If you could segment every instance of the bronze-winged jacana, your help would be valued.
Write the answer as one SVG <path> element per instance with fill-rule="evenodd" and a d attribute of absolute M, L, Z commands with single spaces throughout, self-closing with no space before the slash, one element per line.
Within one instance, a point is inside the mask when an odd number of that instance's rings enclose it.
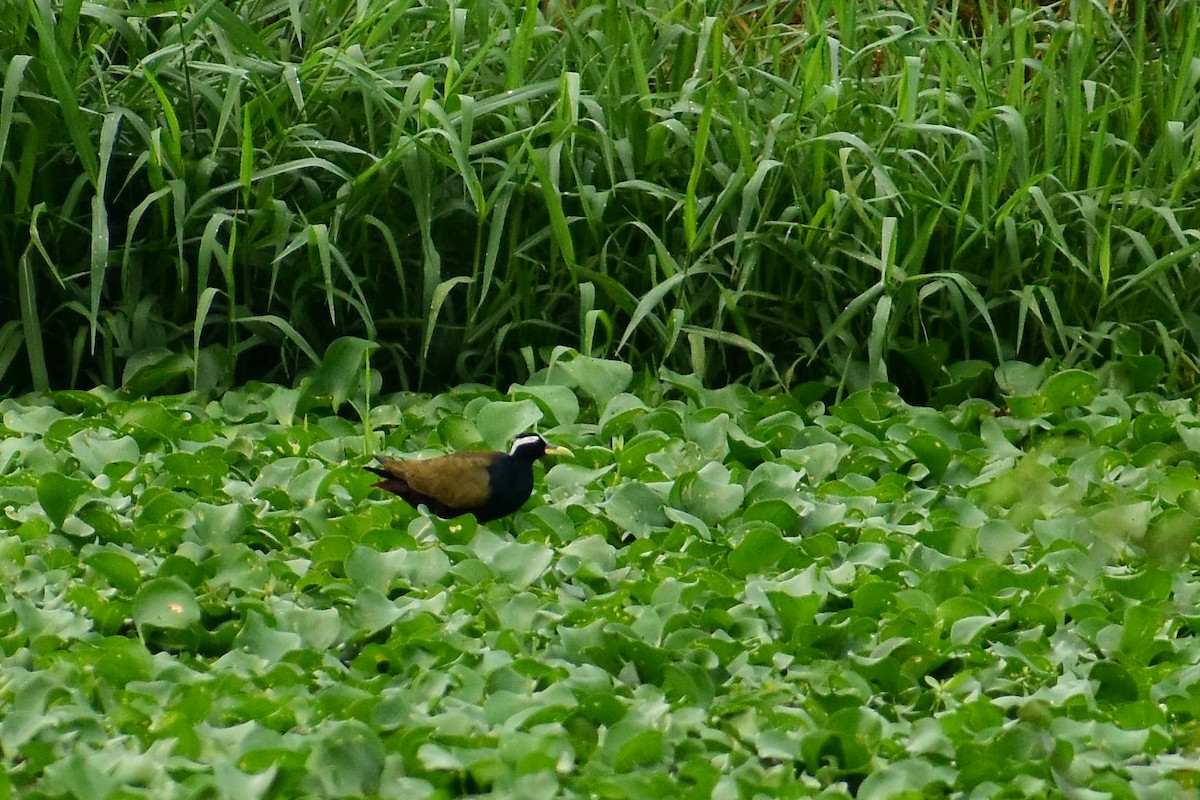
<path fill-rule="evenodd" d="M 374 486 L 398 495 L 414 507 L 424 504 L 434 514 L 447 519 L 471 512 L 480 523 L 501 518 L 517 511 L 533 492 L 533 463 L 544 455 L 567 456 L 573 455 L 568 448 L 552 446 L 536 432 L 517 436 L 508 452 L 461 452 L 425 460 L 398 460 L 376 454 L 380 467 L 365 467 L 383 479 Z"/>

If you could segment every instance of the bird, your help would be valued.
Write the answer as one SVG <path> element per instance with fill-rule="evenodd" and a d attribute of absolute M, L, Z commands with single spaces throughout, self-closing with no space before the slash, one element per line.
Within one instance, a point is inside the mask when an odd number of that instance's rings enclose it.
<path fill-rule="evenodd" d="M 533 493 L 533 463 L 544 455 L 569 456 L 574 455 L 568 448 L 552 445 L 537 433 L 524 433 L 514 439 L 509 452 L 487 451 L 460 452 L 425 460 L 400 460 L 376 454 L 380 467 L 366 466 L 367 470 L 384 479 L 372 486 L 397 494 L 415 508 L 423 504 L 434 514 L 447 519 L 470 513 L 481 523 L 496 520 L 516 512 Z"/>

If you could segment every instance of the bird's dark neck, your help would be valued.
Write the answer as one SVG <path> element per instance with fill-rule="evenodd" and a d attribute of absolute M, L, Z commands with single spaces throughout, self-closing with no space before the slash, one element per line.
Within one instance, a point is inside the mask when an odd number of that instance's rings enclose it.
<path fill-rule="evenodd" d="M 515 512 L 531 496 L 533 485 L 532 459 L 514 457 L 507 455 L 488 467 L 491 490 L 491 496 L 481 509 L 482 514 L 490 518 L 498 518 Z"/>

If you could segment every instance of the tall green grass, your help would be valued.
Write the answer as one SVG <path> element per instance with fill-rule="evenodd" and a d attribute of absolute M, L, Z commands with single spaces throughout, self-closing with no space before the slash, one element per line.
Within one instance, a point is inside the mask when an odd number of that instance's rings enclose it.
<path fill-rule="evenodd" d="M 1001 15 L 988 4 L 815 0 L 800 3 L 450 2 L 403 0 L 85 4 L 77 0 L 16 0 L 0 7 L 0 277 L 12 290 L 0 297 L 0 386 L 10 390 L 94 383 L 137 385 L 141 390 L 221 386 L 249 378 L 291 380 L 339 336 L 353 334 L 384 343 L 373 361 L 394 387 L 519 379 L 555 345 L 700 373 L 711 380 L 784 383 L 830 373 L 853 385 L 886 378 L 927 393 L 962 378 L 962 359 L 1057 358 L 1071 365 L 1116 352 L 1158 351 L 1180 383 L 1194 378 L 1200 334 L 1200 6 L 1192 2 L 1135 3 L 1114 18 L 1103 2 L 1018 3 Z"/>

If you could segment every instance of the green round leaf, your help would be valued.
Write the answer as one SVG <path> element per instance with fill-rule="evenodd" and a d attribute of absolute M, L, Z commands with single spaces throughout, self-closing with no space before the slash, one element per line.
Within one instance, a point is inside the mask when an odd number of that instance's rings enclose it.
<path fill-rule="evenodd" d="M 632 380 L 633 372 L 632 367 L 625 362 L 609 360 L 585 356 L 578 356 L 568 361 L 559 361 L 551 372 L 554 382 L 577 388 L 595 401 L 597 405 L 603 407 L 612 397 L 626 389 Z"/>
<path fill-rule="evenodd" d="M 1111 661 L 1099 661 L 1093 665 L 1088 677 L 1097 684 L 1095 694 L 1098 701 L 1109 704 L 1122 704 L 1136 701 L 1139 696 L 1139 690 L 1136 682 L 1127 670 L 1118 663 Z"/>
<path fill-rule="evenodd" d="M 132 608 L 134 622 L 139 626 L 147 626 L 174 629 L 186 629 L 199 622 L 201 612 L 192 589 L 181 580 L 174 578 L 156 578 L 143 585 L 134 598 Z"/>
<path fill-rule="evenodd" d="M 1045 364 L 1037 366 L 1019 361 L 1008 361 L 1001 364 L 995 371 L 995 379 L 1002 393 L 1009 395 L 1034 395 L 1043 382 L 1046 372 Z"/>
<path fill-rule="evenodd" d="M 60 529 L 75 507 L 78 501 L 90 485 L 85 481 L 68 477 L 56 472 L 46 472 L 39 478 L 37 486 L 37 499 L 48 518 Z"/>
<path fill-rule="evenodd" d="M 935 480 L 941 480 L 952 457 L 952 451 L 941 439 L 931 434 L 921 433 L 909 438 L 906 443 L 916 456 L 920 463 L 927 467 Z"/>
<path fill-rule="evenodd" d="M 567 387 L 556 385 L 530 385 L 512 384 L 508 393 L 516 400 L 532 399 L 536 403 L 553 425 L 570 425 L 576 422 L 580 411 L 579 401 L 574 392 Z"/>
<path fill-rule="evenodd" d="M 759 524 L 746 532 L 741 541 L 729 554 L 729 568 L 735 575 L 744 576 L 765 571 L 786 555 L 792 551 L 792 547 L 785 542 L 776 528 L 765 524 Z"/>
<path fill-rule="evenodd" d="M 747 508 L 742 517 L 742 522 L 763 522 L 768 523 L 786 535 L 796 534 L 799 521 L 799 514 L 788 502 L 778 499 L 770 499 L 757 502 Z"/>
<path fill-rule="evenodd" d="M 480 409 L 474 420 L 475 424 L 488 447 L 506 452 L 515 436 L 535 429 L 544 416 L 542 410 L 536 402 L 527 399 L 518 401 L 489 402 Z"/>
<path fill-rule="evenodd" d="M 647 410 L 646 404 L 639 398 L 634 395 L 626 393 L 620 393 L 611 398 L 606 404 L 599 418 L 602 437 L 609 439 L 623 432 L 625 428 L 644 415 Z"/>
<path fill-rule="evenodd" d="M 111 585 L 126 594 L 133 594 L 142 582 L 142 574 L 137 564 L 129 555 L 115 549 L 93 553 L 85 558 L 84 562 L 105 577 Z"/>
<path fill-rule="evenodd" d="M 1095 398 L 1099 390 L 1099 381 L 1092 372 L 1072 369 L 1060 372 L 1050 377 L 1041 388 L 1040 393 L 1053 408 L 1072 408 L 1086 406 Z"/>
<path fill-rule="evenodd" d="M 1178 438 L 1174 420 L 1166 415 L 1159 413 L 1143 413 L 1132 419 L 1131 432 L 1135 441 L 1142 445 L 1170 442 Z"/>
<path fill-rule="evenodd" d="M 698 472 L 685 474 L 678 479 L 672 492 L 672 500 L 679 503 L 681 507 L 710 525 L 717 524 L 733 515 L 740 507 L 746 491 L 740 484 L 731 482 L 730 470 L 715 462 L 710 462 Z"/>

